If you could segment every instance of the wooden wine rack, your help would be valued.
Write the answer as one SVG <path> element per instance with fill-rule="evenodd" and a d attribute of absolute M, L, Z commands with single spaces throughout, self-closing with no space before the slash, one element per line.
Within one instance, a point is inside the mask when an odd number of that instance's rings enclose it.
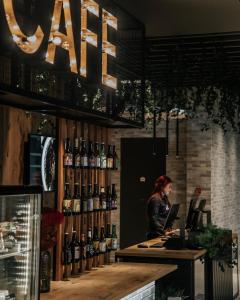
<path fill-rule="evenodd" d="M 91 141 L 103 142 L 108 145 L 110 133 L 110 129 L 105 128 L 90 124 L 62 119 L 58 119 L 58 141 L 59 145 L 58 150 L 58 210 L 62 212 L 62 203 L 64 196 L 64 184 L 67 180 L 70 184 L 70 189 L 72 196 L 74 192 L 74 183 L 76 182 L 80 183 L 80 187 L 84 183 L 87 187 L 91 182 L 92 186 L 96 183 L 104 187 L 111 184 L 111 175 L 110 177 L 111 170 L 99 170 L 64 168 L 63 164 L 64 148 L 64 140 L 69 137 L 73 142 L 76 137 L 85 139 Z M 56 280 L 58 281 L 63 280 L 64 275 L 67 271 L 69 277 L 72 276 L 70 271 L 81 269 L 85 269 L 85 266 L 81 266 L 82 262 L 66 268 L 62 265 L 62 252 L 64 233 L 68 231 L 70 240 L 71 239 L 73 230 L 76 230 L 80 241 L 80 236 L 83 232 L 87 236 L 87 232 L 88 228 L 94 228 L 94 226 L 98 227 L 100 233 L 100 227 L 106 227 L 109 222 L 111 225 L 111 211 L 100 211 L 98 212 L 84 213 L 84 214 L 73 216 L 68 216 L 64 218 L 64 223 L 60 226 L 57 237 L 56 262 Z M 109 262 L 109 253 L 104 256 L 100 255 L 100 265 Z"/>

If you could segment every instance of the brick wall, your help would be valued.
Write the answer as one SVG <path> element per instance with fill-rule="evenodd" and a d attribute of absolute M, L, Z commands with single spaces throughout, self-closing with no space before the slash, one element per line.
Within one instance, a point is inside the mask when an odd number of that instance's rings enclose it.
<path fill-rule="evenodd" d="M 209 131 L 201 131 L 201 119 L 196 120 L 180 121 L 180 156 L 176 159 L 176 144 L 175 121 L 170 121 L 169 146 L 169 155 L 167 158 L 167 175 L 171 177 L 174 181 L 173 192 L 170 198 L 171 201 L 177 200 L 181 205 L 181 215 L 186 215 L 189 202 L 194 191 L 197 186 L 202 187 L 202 193 L 201 197 L 206 199 L 208 206 L 212 211 L 212 219 L 215 224 L 237 230 L 240 217 L 240 186 L 237 181 L 240 177 L 240 139 L 239 135 L 230 133 L 225 136 L 221 128 L 214 126 Z M 121 138 L 137 138 L 152 137 L 152 131 L 145 129 L 112 129 L 112 143 L 116 144 L 118 153 L 120 158 L 120 146 Z M 120 171 L 114 172 L 112 180 L 118 185 L 118 193 L 120 196 Z M 118 236 L 119 232 L 120 210 L 113 213 L 113 222 L 118 225 Z M 158 126 L 157 137 L 165 137 L 165 124 Z"/>
<path fill-rule="evenodd" d="M 212 219 L 214 223 L 220 226 L 233 229 L 234 231 L 238 231 L 238 225 L 240 222 L 240 186 L 239 182 L 240 174 L 240 163 L 239 165 L 240 157 L 240 138 L 239 134 L 230 133 L 224 134 L 220 127 L 214 126 L 212 130 L 212 148 L 211 159 L 212 163 L 211 168 L 211 203 Z"/>

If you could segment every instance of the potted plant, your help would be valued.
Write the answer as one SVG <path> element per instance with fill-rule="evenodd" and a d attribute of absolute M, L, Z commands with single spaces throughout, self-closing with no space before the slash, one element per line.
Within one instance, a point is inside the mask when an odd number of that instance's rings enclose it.
<path fill-rule="evenodd" d="M 51 254 L 50 250 L 56 245 L 57 239 L 57 232 L 58 226 L 62 223 L 64 218 L 63 214 L 54 209 L 48 208 L 44 208 L 43 210 L 41 222 L 41 234 L 40 269 L 40 292 L 45 293 L 50 291 L 51 273 Z"/>
<path fill-rule="evenodd" d="M 236 265 L 235 258 L 232 254 L 232 250 L 234 245 L 232 239 L 232 234 L 231 230 L 218 227 L 211 224 L 202 228 L 198 235 L 196 235 L 196 240 L 199 246 L 207 250 L 207 258 L 211 260 L 217 261 L 220 269 L 224 272 L 226 266 L 232 268 Z"/>

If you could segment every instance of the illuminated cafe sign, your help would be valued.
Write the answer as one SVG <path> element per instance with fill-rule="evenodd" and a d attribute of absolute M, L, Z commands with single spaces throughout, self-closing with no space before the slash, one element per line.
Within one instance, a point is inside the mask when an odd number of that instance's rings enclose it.
<path fill-rule="evenodd" d="M 79 0 L 81 5 L 81 24 L 80 33 L 79 33 L 81 42 L 80 53 L 80 67 L 77 63 L 77 54 L 75 48 L 70 2 L 72 0 L 55 0 L 48 46 L 45 61 L 51 64 L 54 64 L 56 55 L 56 48 L 60 47 L 64 49 L 68 52 L 71 72 L 87 77 L 87 44 L 90 44 L 95 47 L 99 47 L 97 34 L 88 29 L 88 12 L 100 18 L 100 10 L 99 5 L 93 0 Z M 13 0 L 3 0 L 3 4 L 7 21 L 13 40 L 23 52 L 30 55 L 37 52 L 42 44 L 45 35 L 40 25 L 38 26 L 34 34 L 30 36 L 26 36 L 22 31 L 17 21 L 14 10 L 13 4 Z M 109 74 L 108 73 L 108 55 L 116 57 L 116 46 L 108 41 L 108 25 L 116 31 L 118 25 L 117 18 L 103 8 L 102 10 L 102 84 L 115 89 L 117 88 L 117 79 Z M 62 11 L 63 10 L 65 21 L 66 34 L 64 34 L 59 31 Z"/>

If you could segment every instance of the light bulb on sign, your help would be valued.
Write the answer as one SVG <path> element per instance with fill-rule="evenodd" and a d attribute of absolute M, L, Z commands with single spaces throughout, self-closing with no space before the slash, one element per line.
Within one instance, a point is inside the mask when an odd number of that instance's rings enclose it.
<path fill-rule="evenodd" d="M 20 40 L 20 39 L 17 35 L 13 35 L 12 37 L 14 42 L 19 42 Z"/>
<path fill-rule="evenodd" d="M 27 40 L 30 42 L 35 43 L 37 40 L 37 38 L 34 34 L 33 36 L 27 37 Z"/>
<path fill-rule="evenodd" d="M 52 42 L 56 45 L 60 45 L 62 43 L 62 39 L 59 37 L 54 37 Z"/>
<path fill-rule="evenodd" d="M 69 8 L 70 6 L 69 7 L 69 2 L 64 1 L 63 4 L 63 8 Z"/>

